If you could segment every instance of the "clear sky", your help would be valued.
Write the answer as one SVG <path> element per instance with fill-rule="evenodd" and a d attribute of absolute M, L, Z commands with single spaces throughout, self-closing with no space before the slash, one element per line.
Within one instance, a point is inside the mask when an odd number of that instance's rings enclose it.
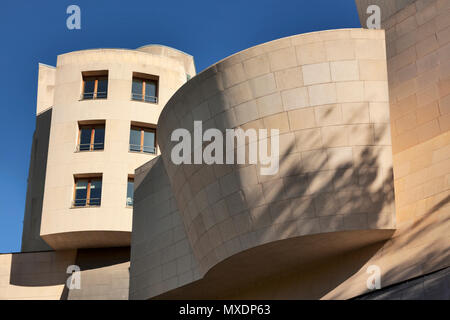
<path fill-rule="evenodd" d="M 282 37 L 308 32 L 329 29 L 360 27 L 354 0 L 167 0 L 163 1 L 145 0 L 118 1 L 114 0 L 51 0 L 2 0 L 0 4 L 0 71 L 0 104 L 2 119 L 0 130 L 1 139 L 0 170 L 0 253 L 20 251 L 21 239 L 30 151 L 35 122 L 38 62 L 55 66 L 57 55 L 67 52 L 91 48 L 135 48 L 148 44 L 162 44 L 181 50 L 194 56 L 197 72 L 232 54 L 258 44 Z M 66 26 L 66 9 L 71 3 L 81 7 L 81 30 L 68 30 Z"/>

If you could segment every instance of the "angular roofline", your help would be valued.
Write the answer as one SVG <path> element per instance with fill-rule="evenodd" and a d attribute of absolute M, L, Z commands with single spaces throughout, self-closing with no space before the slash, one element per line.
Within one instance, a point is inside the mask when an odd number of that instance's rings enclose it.
<path fill-rule="evenodd" d="M 38 64 L 40 67 L 40 65 L 51 68 L 56 69 L 56 68 L 57 67 L 53 66 L 43 63 L 39 62 Z"/>

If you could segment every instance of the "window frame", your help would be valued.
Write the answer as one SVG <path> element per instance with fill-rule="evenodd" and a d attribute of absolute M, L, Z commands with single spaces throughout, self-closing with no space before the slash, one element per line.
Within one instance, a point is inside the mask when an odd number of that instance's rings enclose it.
<path fill-rule="evenodd" d="M 98 123 L 96 124 L 79 124 L 78 129 L 78 138 L 77 143 L 76 152 L 83 152 L 100 151 L 104 151 L 105 146 L 106 128 L 105 124 Z M 81 150 L 81 130 L 83 129 L 91 129 L 90 137 L 89 150 Z M 103 128 L 104 132 L 103 143 L 103 148 L 101 149 L 94 149 L 95 134 L 96 128 Z"/>
<path fill-rule="evenodd" d="M 107 99 L 108 95 L 109 79 L 109 73 L 106 69 L 106 71 L 96 71 L 82 72 L 82 81 L 81 100 L 90 100 L 103 99 Z M 106 80 L 106 90 L 104 98 L 103 96 L 99 97 L 98 94 L 98 84 L 99 80 Z M 86 91 L 85 93 L 86 83 L 88 81 L 94 81 L 94 90 L 93 92 L 89 92 L 88 94 L 92 94 L 92 97 L 90 98 L 85 97 Z"/>
<path fill-rule="evenodd" d="M 74 186 L 73 195 L 72 208 L 81 208 L 96 207 L 100 207 L 101 205 L 102 199 L 103 185 L 102 176 L 88 176 L 84 177 L 80 176 L 81 177 L 74 177 Z M 92 205 L 91 202 L 91 185 L 93 180 L 97 180 L 101 182 L 101 185 L 100 198 L 94 198 L 99 200 L 99 204 L 98 205 L 96 204 Z M 84 199 L 77 199 L 76 196 L 77 186 L 77 182 L 84 180 L 88 182 L 86 189 L 86 198 Z M 76 200 L 85 200 L 85 204 L 83 205 L 76 205 Z"/>
<path fill-rule="evenodd" d="M 131 150 L 131 143 L 129 143 L 129 152 L 138 153 L 155 154 L 156 156 L 158 150 L 157 145 L 157 135 L 156 128 L 146 127 L 132 124 L 130 127 L 130 139 L 131 137 L 131 132 L 132 130 L 136 130 L 136 132 L 139 128 L 140 134 L 140 149 L 139 151 L 133 150 Z M 154 152 L 145 152 L 144 149 L 144 138 L 145 134 L 143 134 L 147 131 L 148 132 L 153 132 L 154 134 Z"/>
<path fill-rule="evenodd" d="M 157 104 L 159 103 L 159 76 L 157 76 L 146 74 L 133 72 L 132 79 L 131 96 L 131 100 L 133 101 L 137 101 L 150 103 Z M 150 101 L 146 100 L 146 84 L 152 82 L 155 84 L 155 96 L 151 96 L 154 98 L 154 101 Z M 134 97 L 133 86 L 134 80 L 138 80 L 142 81 L 142 86 L 141 99 L 138 99 Z"/>

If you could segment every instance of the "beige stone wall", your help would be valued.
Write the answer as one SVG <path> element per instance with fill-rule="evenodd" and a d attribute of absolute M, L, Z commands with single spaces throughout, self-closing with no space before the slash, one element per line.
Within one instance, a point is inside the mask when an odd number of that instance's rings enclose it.
<path fill-rule="evenodd" d="M 51 250 L 47 243 L 40 237 L 41 219 L 45 181 L 49 137 L 50 133 L 52 108 L 42 112 L 36 116 L 36 128 L 32 140 L 32 145 L 28 175 L 28 180 L 23 225 L 21 249 L 22 252 L 41 251 Z"/>
<path fill-rule="evenodd" d="M 237 291 L 243 292 L 249 284 L 248 280 L 257 281 L 257 277 L 270 276 L 296 266 L 304 267 L 316 261 L 388 238 L 395 226 L 395 214 L 393 208 L 392 159 L 389 126 L 389 112 L 384 31 L 348 29 L 312 33 L 285 38 L 254 47 L 234 55 L 205 70 L 177 91 L 164 108 L 158 124 L 163 162 L 202 279 L 160 297 L 223 297 Z M 194 120 L 203 120 L 203 128 L 219 128 L 223 133 L 226 128 L 272 128 L 280 130 L 280 171 L 274 176 L 261 176 L 259 165 L 174 165 L 169 157 L 175 142 L 168 141 L 173 129 L 186 128 L 192 133 Z M 137 237 L 148 243 L 144 236 L 152 222 L 159 226 L 159 219 L 147 212 L 148 205 L 135 207 L 134 216 L 142 222 L 146 215 L 150 221 L 146 224 L 137 224 L 133 232 L 132 248 Z M 148 181 L 136 195 L 136 200 L 143 203 L 145 197 L 152 197 L 152 188 L 161 183 L 157 179 L 145 177 L 157 174 L 161 169 L 150 168 L 136 173 L 140 180 Z M 150 268 L 142 268 L 141 282 L 155 275 Z M 153 290 L 138 296 L 148 298 L 155 295 Z M 267 257 L 274 257 L 274 261 L 267 263 Z M 137 284 L 132 282 L 130 288 L 132 292 Z M 159 208 L 153 214 L 161 215 Z M 131 269 L 135 262 L 132 254 Z"/>
<path fill-rule="evenodd" d="M 383 265 L 385 277 L 389 283 L 425 274 L 450 264 L 449 243 L 450 227 L 449 184 L 448 179 L 450 167 L 448 112 L 450 88 L 450 0 L 419 0 L 412 3 L 401 6 L 396 14 L 386 16 L 382 25 L 386 30 L 390 102 L 396 207 L 397 217 L 397 230 L 392 239 L 372 261 Z M 374 0 L 373 4 L 378 4 L 385 13 L 383 2 Z M 361 4 L 360 10 L 365 10 Z"/>
<path fill-rule="evenodd" d="M 366 269 L 374 264 L 381 268 L 381 286 L 385 287 L 450 266 L 449 176 L 449 134 L 446 122 L 446 108 L 449 91 L 449 40 L 450 0 L 380 1 L 357 1 L 359 12 L 364 13 L 367 7 L 362 4 L 379 4 L 382 10 L 383 27 L 386 31 L 393 155 L 397 229 L 389 240 L 326 259 L 305 268 L 296 267 L 289 272 L 281 273 L 260 283 L 242 287 L 232 294 L 221 296 L 225 298 L 326 299 L 348 299 L 367 292 L 366 282 L 369 276 Z M 360 15 L 362 25 L 367 15 Z"/>
<path fill-rule="evenodd" d="M 15 300 L 29 299 L 34 300 L 58 300 L 62 298 L 66 281 L 69 275 L 66 273 L 67 267 L 75 263 L 76 255 L 76 250 L 71 250 L 67 251 L 57 251 L 24 253 L 0 254 L 0 300 L 8 299 Z"/>
<path fill-rule="evenodd" d="M 448 131 L 450 126 L 450 1 L 418 1 L 408 6 L 385 22 L 389 59 L 389 81 L 390 85 L 393 143 L 397 204 L 399 222 L 406 222 L 424 214 L 447 196 L 449 185 L 446 177 L 450 169 L 448 161 L 449 155 Z"/>
<path fill-rule="evenodd" d="M 55 83 L 45 185 L 42 214 L 41 237 L 54 249 L 115 246 L 129 246 L 131 229 L 132 209 L 126 207 L 126 191 L 128 175 L 132 175 L 135 168 L 152 159 L 154 155 L 129 152 L 129 142 L 130 126 L 132 121 L 140 122 L 156 125 L 158 118 L 163 106 L 175 91 L 186 82 L 186 73 L 194 70 L 192 57 L 178 52 L 178 56 L 174 58 L 167 55 L 134 50 L 114 49 L 100 49 L 72 52 L 58 56 L 55 74 Z M 73 196 L 75 174 L 93 174 L 102 173 L 102 202 L 100 207 L 82 208 L 71 208 Z M 105 147 L 103 151 L 85 152 L 75 152 L 78 138 L 78 121 L 105 120 Z M 157 104 L 131 101 L 131 88 L 133 71 L 159 76 L 159 99 Z M 108 99 L 90 100 L 80 100 L 82 88 L 82 71 L 108 70 Z"/>
<path fill-rule="evenodd" d="M 37 103 L 36 114 L 38 115 L 53 106 L 53 103 L 55 84 L 56 68 L 54 67 L 43 64 L 39 64 L 38 76 L 37 97 Z"/>
<path fill-rule="evenodd" d="M 394 154 L 422 143 L 440 134 L 447 132 L 449 128 L 449 119 L 448 114 L 450 101 L 447 97 L 450 93 L 450 63 L 449 59 L 450 51 L 450 27 L 448 7 L 449 1 L 430 0 L 425 2 L 418 1 L 408 6 L 386 21 L 383 25 L 386 29 L 386 37 L 388 52 L 389 81 L 391 102 L 393 148 Z"/>
<path fill-rule="evenodd" d="M 449 63 L 450 59 L 449 40 L 450 0 L 357 1 L 361 22 L 365 24 L 367 4 L 376 4 L 381 7 L 383 26 L 386 32 L 393 156 L 397 230 L 388 241 L 355 250 L 337 257 L 322 261 L 303 270 L 298 268 L 268 280 L 263 284 L 243 288 L 227 298 L 271 298 L 284 299 L 288 298 L 347 299 L 369 291 L 365 285 L 368 277 L 367 268 L 373 264 L 381 268 L 381 286 L 385 287 L 450 266 L 449 176 L 449 134 L 446 122 L 446 108 L 449 91 Z M 298 288 L 309 288 L 306 292 Z"/>
<path fill-rule="evenodd" d="M 136 50 L 145 52 L 160 56 L 165 56 L 179 61 L 183 64 L 187 74 L 192 77 L 196 74 L 195 66 L 193 63 L 193 57 L 181 51 L 174 48 L 169 47 L 162 45 L 148 45 L 141 47 L 137 48 Z"/>
<path fill-rule="evenodd" d="M 342 214 L 342 203 L 336 201 L 336 183 L 325 185 L 334 190 L 311 198 L 322 200 L 309 217 L 298 218 L 294 213 L 303 211 L 306 195 L 295 205 L 273 205 L 289 200 L 289 186 L 299 186 L 298 182 L 288 185 L 288 175 L 267 184 L 267 192 L 255 169 L 256 180 L 244 173 L 247 167 L 230 168 L 217 166 L 209 173 L 207 166 L 192 166 L 181 170 L 171 165 L 166 151 L 173 146 L 167 141 L 162 142 L 163 158 L 180 208 L 191 245 L 203 271 L 208 270 L 200 280 L 162 294 L 156 298 L 331 299 L 348 299 L 367 292 L 368 266 L 375 265 L 381 268 L 381 283 L 384 287 L 438 270 L 449 265 L 450 230 L 448 181 L 449 133 L 445 126 L 448 90 L 448 42 L 449 0 L 405 2 L 379 2 L 384 13 L 383 24 L 386 29 L 389 82 L 390 110 L 372 108 L 369 101 L 367 113 L 360 111 L 346 117 L 343 106 L 346 102 L 337 103 L 339 112 L 333 113 L 333 109 L 315 105 L 314 88 L 322 81 L 333 81 L 337 91 L 339 81 L 349 81 L 337 75 L 339 68 L 324 64 L 320 59 L 338 57 L 345 60 L 342 77 L 351 77 L 353 73 L 347 54 L 353 50 L 349 43 L 354 42 L 336 33 L 316 33 L 284 39 L 247 50 L 224 60 L 195 78 L 176 93 L 161 116 L 161 123 L 167 123 L 163 137 L 169 137 L 171 127 L 187 127 L 195 119 L 206 121 L 208 127 L 226 128 L 239 126 L 243 128 L 286 127 L 280 137 L 293 131 L 292 139 L 295 149 L 288 149 L 289 144 L 280 139 L 283 157 L 295 150 L 301 154 L 294 163 L 301 164 L 302 171 L 318 159 L 305 157 L 303 148 L 329 149 L 326 138 L 331 136 L 341 143 L 349 137 L 341 124 L 333 123 L 337 119 L 351 123 L 374 119 L 374 130 L 378 121 L 390 124 L 394 136 L 386 136 L 386 142 L 392 141 L 395 184 L 396 231 L 384 239 L 376 236 L 359 248 L 342 245 L 369 239 L 369 234 L 360 233 L 365 224 L 354 224 L 355 231 L 345 231 L 345 217 L 342 231 L 327 238 L 327 228 L 322 228 L 327 211 Z M 383 62 L 367 56 L 384 47 L 383 40 L 371 47 L 366 39 L 364 58 L 358 64 L 358 76 L 381 80 L 386 71 Z M 226 194 L 224 203 L 225 219 L 217 223 L 218 207 L 208 211 L 211 199 L 225 191 L 233 190 L 241 196 L 233 198 Z M 263 215 L 254 215 L 249 199 L 266 199 L 269 194 L 274 195 L 268 204 L 267 219 L 262 219 Z M 310 229 L 300 237 L 296 237 L 307 220 L 320 219 L 317 231 Z M 347 203 L 353 209 L 368 203 L 370 196 L 352 197 Z M 331 121 L 319 123 L 322 109 Z M 255 232 L 264 221 L 268 227 L 264 233 Z M 318 99 L 329 98 L 330 94 L 322 88 Z M 216 179 L 216 187 L 205 188 L 203 184 Z M 329 127 L 336 127 L 333 135 L 323 135 Z M 302 141 L 298 132 L 312 130 Z M 304 261 L 304 254 L 319 257 L 310 261 Z M 250 230 L 251 237 L 243 237 L 242 230 Z M 348 182 L 344 174 L 335 181 Z M 287 263 L 289 257 L 295 257 L 297 263 Z M 276 243 L 281 243 L 285 250 L 278 251 Z M 334 50 L 326 51 L 331 42 L 335 45 Z M 295 127 L 313 123 L 313 128 Z M 373 119 L 375 110 L 384 110 Z M 358 177 L 358 184 L 365 180 L 363 175 Z M 359 12 L 366 12 L 360 1 Z M 298 43 L 292 50 L 289 41 Z M 303 65 L 302 61 L 309 61 L 313 66 Z M 226 243 L 223 250 L 217 250 L 222 243 Z M 263 196 L 248 197 L 256 192 Z M 285 119 L 274 116 L 285 113 Z M 314 180 L 309 179 L 308 186 L 314 185 Z M 213 253 L 206 253 L 213 246 Z M 175 112 L 170 114 L 172 104 Z M 331 40 L 331 35 L 340 40 Z M 250 192 L 245 188 L 250 183 Z M 364 169 L 368 167 L 362 159 Z"/>
<path fill-rule="evenodd" d="M 136 170 L 135 187 L 135 196 L 131 253 L 130 284 L 130 299 L 145 299 L 163 293 L 192 282 L 200 278 L 197 262 L 193 255 L 177 205 L 161 158 L 157 157 Z"/>
<path fill-rule="evenodd" d="M 129 248 L 114 248 L 54 251 L 24 253 L 0 254 L 0 299 L 23 300 L 27 299 L 36 300 L 72 300 L 83 299 L 87 300 L 100 299 L 112 299 L 116 300 L 128 298 L 129 276 Z M 80 289 L 74 289 L 68 290 L 66 283 L 69 276 L 67 268 L 73 265 L 80 267 Z"/>
<path fill-rule="evenodd" d="M 45 251 L 51 249 L 40 236 L 41 219 L 46 172 L 49 138 L 50 132 L 53 101 L 55 82 L 56 68 L 39 63 L 38 76 L 36 118 L 36 125 L 32 140 L 32 145 L 28 175 L 27 193 L 26 198 L 22 237 L 21 250 L 25 252 L 36 251 Z"/>
<path fill-rule="evenodd" d="M 285 38 L 254 47 L 234 55 L 205 70 L 177 92 L 163 110 L 158 125 L 162 155 L 187 231 L 188 237 L 203 274 L 219 262 L 241 251 L 276 240 L 305 235 L 357 229 L 388 229 L 394 227 L 392 179 L 392 162 L 389 127 L 389 111 L 384 36 L 384 31 L 355 29 L 319 32 Z M 170 159 L 171 149 L 177 143 L 168 141 L 171 133 L 175 128 L 187 128 L 192 134 L 193 120 L 203 120 L 203 128 L 215 127 L 223 131 L 227 128 L 275 128 L 280 130 L 280 169 L 277 175 L 260 176 L 260 165 L 174 165 Z"/>
<path fill-rule="evenodd" d="M 81 249 L 77 251 L 76 265 L 81 269 L 80 276 L 81 284 L 80 289 L 75 289 L 69 290 L 65 288 L 62 299 L 69 300 L 128 300 L 129 285 L 130 247 L 124 247 L 122 248 Z"/>

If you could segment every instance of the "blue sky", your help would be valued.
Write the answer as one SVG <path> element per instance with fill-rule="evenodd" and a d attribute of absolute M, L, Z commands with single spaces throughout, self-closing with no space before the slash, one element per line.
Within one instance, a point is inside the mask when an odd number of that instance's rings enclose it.
<path fill-rule="evenodd" d="M 2 44 L 0 52 L 0 87 L 1 99 L 0 105 L 3 123 L 0 127 L 1 140 L 0 169 L 0 192 L 3 196 L 0 202 L 0 253 L 20 251 L 22 229 L 30 151 L 35 122 L 36 94 L 38 62 L 55 66 L 57 54 L 89 48 L 135 48 L 148 44 L 162 44 L 182 50 L 194 56 L 198 72 L 212 64 L 234 53 L 252 46 L 278 38 L 306 32 L 329 29 L 360 27 L 354 0 L 192 0 L 164 1 L 142 0 L 115 1 L 111 0 L 68 1 L 2 0 L 0 6 L 0 40 Z M 71 3 L 81 7 L 81 30 L 68 30 L 66 26 L 66 9 Z"/>

